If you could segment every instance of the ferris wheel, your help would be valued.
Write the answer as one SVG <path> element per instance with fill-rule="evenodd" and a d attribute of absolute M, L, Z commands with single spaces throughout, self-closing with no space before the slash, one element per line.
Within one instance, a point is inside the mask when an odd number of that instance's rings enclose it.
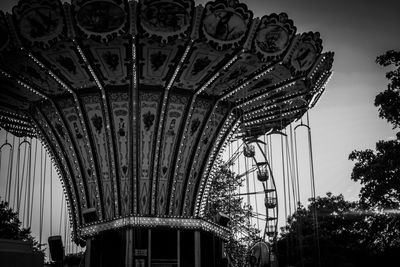
<path fill-rule="evenodd" d="M 305 117 L 306 124 L 301 119 L 280 130 L 271 130 L 265 134 L 257 137 L 247 137 L 240 128 L 233 134 L 220 158 L 219 169 L 229 169 L 235 179 L 243 183 L 230 194 L 232 198 L 241 198 L 243 206 L 249 210 L 247 223 L 259 231 L 258 238 L 254 239 L 252 243 L 248 245 L 248 266 L 262 266 L 262 262 L 277 266 L 277 243 L 279 232 L 279 228 L 285 226 L 287 218 L 299 208 L 302 200 L 306 197 L 304 192 L 310 185 L 311 189 L 311 198 L 315 197 L 315 187 L 313 161 L 311 131 L 309 124 L 309 113 Z M 307 159 L 298 160 L 299 156 L 304 157 L 307 155 Z M 305 167 L 306 161 L 311 165 Z"/>
<path fill-rule="evenodd" d="M 275 179 L 268 158 L 268 146 L 266 140 L 266 136 L 259 138 L 242 139 L 236 138 L 230 143 L 228 155 L 229 157 L 225 163 L 234 172 L 236 172 L 236 179 L 243 179 L 245 183 L 233 196 L 239 196 L 244 198 L 245 204 L 251 206 L 253 210 L 254 220 L 258 227 L 264 225 L 263 229 L 260 229 L 262 234 L 262 239 L 266 241 L 271 242 L 276 239 L 278 227 L 278 216 L 277 193 Z M 263 203 L 260 203 L 260 196 L 264 198 Z"/>

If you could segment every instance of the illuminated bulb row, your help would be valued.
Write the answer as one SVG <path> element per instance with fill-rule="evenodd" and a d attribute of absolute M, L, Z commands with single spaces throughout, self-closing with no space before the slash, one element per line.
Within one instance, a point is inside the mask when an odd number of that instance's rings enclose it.
<path fill-rule="evenodd" d="M 47 100 L 49 98 L 38 91 L 34 89 L 30 86 L 23 82 L 19 80 L 17 80 L 17 83 L 30 91 L 35 94 L 41 97 L 42 98 Z"/>
<path fill-rule="evenodd" d="M 166 88 L 167 91 L 169 91 L 175 81 L 176 78 L 179 73 L 180 70 L 183 64 L 186 59 L 187 56 L 193 45 L 194 41 L 195 40 L 191 40 L 188 46 L 187 46 L 183 55 L 180 62 L 178 64 L 177 68 L 176 68 L 174 73 L 167 87 Z"/>
<path fill-rule="evenodd" d="M 28 52 L 28 57 L 32 60 L 43 70 L 49 75 L 60 85 L 68 92 L 71 93 L 73 93 L 72 89 L 68 86 L 58 77 L 50 70 L 46 68 L 46 66 L 35 57 L 32 53 Z"/>
<path fill-rule="evenodd" d="M 252 117 L 261 113 L 263 113 L 268 110 L 279 106 L 277 105 L 284 104 L 288 102 L 293 100 L 292 97 L 295 97 L 303 95 L 296 92 L 294 93 L 285 95 L 284 98 L 288 98 L 287 100 L 279 102 L 278 99 L 274 99 L 266 101 L 266 102 L 256 106 L 254 107 L 259 107 L 264 106 L 263 108 L 255 111 L 251 113 L 248 113 L 244 114 L 244 118 L 246 119 L 250 117 Z M 275 91 L 273 92 L 267 93 L 265 96 L 275 93 Z M 269 105 L 269 104 L 273 104 L 274 105 Z"/>
<path fill-rule="evenodd" d="M 16 113 L 11 111 L 6 110 L 2 110 L 3 113 L 7 114 L 12 116 L 19 117 L 22 119 L 28 120 L 29 119 L 25 116 L 21 114 Z"/>
<path fill-rule="evenodd" d="M 206 84 L 202 87 L 201 88 L 197 93 L 196 91 L 196 95 L 199 94 L 208 88 L 215 80 L 221 76 L 221 73 L 219 72 L 217 72 L 212 78 L 208 80 Z M 234 62 L 236 62 L 239 57 L 240 56 L 236 55 L 223 67 L 222 71 L 226 71 Z"/>
<path fill-rule="evenodd" d="M 53 145 L 55 145 L 55 147 L 63 166 L 67 166 L 66 161 L 64 157 L 61 152 L 62 151 L 58 145 L 58 144 L 54 136 L 50 130 L 46 122 L 42 120 L 44 119 L 40 115 L 39 121 L 45 129 L 48 134 L 49 134 L 50 140 Z M 78 209 L 76 197 L 74 194 L 70 194 L 72 195 L 72 200 L 74 208 L 75 206 L 75 213 L 74 211 L 76 223 L 77 222 L 79 222 Z M 65 199 L 66 201 L 68 212 L 70 222 L 73 226 L 72 221 L 72 215 L 70 199 L 67 197 Z M 50 147 L 45 141 L 44 143 L 45 138 L 41 138 L 41 142 L 43 146 L 50 155 L 54 156 L 52 153 L 52 149 L 50 149 Z M 73 193 L 73 187 L 72 180 L 70 176 L 68 171 L 67 171 L 63 173 L 65 173 L 67 177 L 66 178 L 70 188 Z M 68 192 L 69 191 L 65 188 L 63 179 L 60 179 L 63 190 L 66 196 L 69 196 Z M 59 177 L 62 177 L 60 170 L 58 173 Z"/>
<path fill-rule="evenodd" d="M 42 145 L 50 155 L 51 161 L 54 165 L 57 174 L 59 179 L 60 180 L 64 195 L 65 196 L 68 196 L 68 193 L 64 185 L 64 182 L 62 178 L 60 167 L 55 158 L 55 156 L 52 151 L 44 140 L 46 140 L 43 135 L 39 128 L 38 128 L 36 124 L 33 124 L 35 129 L 35 131 Z M 69 204 L 69 198 L 67 197 L 66 200 L 69 218 L 69 221 L 72 226 L 73 231 L 73 235 L 75 235 L 76 230 L 72 223 L 71 212 Z M 77 215 L 75 219 L 78 219 Z"/>
<path fill-rule="evenodd" d="M 51 71 L 47 69 L 46 68 L 42 62 L 41 62 L 35 57 L 30 53 L 28 53 L 29 58 L 32 60 L 49 75 L 68 92 L 72 94 L 75 93 Z M 80 189 L 81 199 L 83 203 L 83 207 L 87 207 L 87 204 L 84 192 L 83 181 L 79 171 L 79 167 L 75 167 L 77 168 L 74 168 L 74 172 L 77 171 L 79 172 L 75 175 L 77 176 L 78 184 Z M 66 141 L 70 144 L 66 146 L 69 147 L 72 153 L 73 158 L 77 158 L 73 150 L 72 149 L 71 140 Z M 60 113 L 59 115 L 57 111 L 56 112 L 58 115 L 58 120 L 61 126 L 62 124 L 65 129 L 65 126 L 60 119 Z M 79 166 L 78 165 L 76 159 L 74 160 L 75 166 Z M 54 103 L 52 103 L 53 105 L 54 107 Z"/>
<path fill-rule="evenodd" d="M 73 40 L 74 43 L 77 48 L 80 55 L 87 67 L 98 88 L 100 89 L 103 101 L 102 102 L 105 113 L 105 117 L 104 117 L 107 130 L 106 133 L 108 141 L 109 140 L 111 140 L 110 128 L 110 121 L 108 117 L 110 113 L 108 108 L 105 89 L 104 88 L 101 83 L 87 59 L 81 48 L 76 42 L 77 41 Z M 113 184 L 112 188 L 113 188 L 115 209 L 118 211 L 119 210 L 118 205 L 119 207 L 118 198 L 118 193 L 116 189 L 117 185 L 115 171 L 115 167 L 114 150 L 113 145 L 112 143 L 108 144 L 112 147 L 112 151 L 110 151 L 111 161 L 111 173 Z"/>
<path fill-rule="evenodd" d="M 327 76 L 330 76 L 330 71 L 324 71 L 326 72 L 322 73 L 318 80 L 317 80 L 315 84 L 315 88 L 319 87 L 319 86 L 322 82 L 323 84 L 325 80 L 326 82 Z"/>
<path fill-rule="evenodd" d="M 225 150 L 226 144 L 227 144 L 225 139 L 223 146 L 222 144 L 221 150 L 222 151 L 217 151 L 218 149 L 218 145 L 225 134 L 230 128 L 229 127 L 233 120 L 233 117 L 232 112 L 228 117 L 223 126 L 222 129 L 213 145 L 214 146 L 209 158 L 206 166 L 207 166 L 201 179 L 199 192 L 202 192 L 204 187 L 206 192 L 204 192 L 205 198 L 200 193 L 196 201 L 196 214 L 198 214 L 199 207 L 200 203 L 204 201 L 207 197 L 209 188 L 211 184 L 212 180 L 212 178 L 210 179 L 208 174 L 209 170 L 213 171 L 215 169 L 211 166 L 214 161 L 214 159 L 217 154 L 217 159 L 216 159 L 218 162 L 218 156 L 221 156 L 220 152 Z M 229 140 L 231 136 L 231 135 L 226 139 Z"/>
<path fill-rule="evenodd" d="M 160 130 L 163 126 L 164 115 L 165 115 L 167 101 L 169 94 L 168 92 L 174 83 L 177 76 L 187 56 L 193 45 L 194 42 L 195 41 L 191 40 L 189 45 L 187 46 L 183 55 L 180 62 L 179 62 L 177 67 L 174 72 L 174 73 L 167 86 L 164 95 L 161 111 L 160 115 L 160 119 L 159 128 L 157 132 L 157 141 L 156 145 L 155 158 L 154 162 L 158 162 L 160 144 L 161 142 L 161 130 Z M 152 206 L 152 211 L 153 213 L 155 209 L 156 187 L 156 179 L 153 179 L 152 186 L 152 202 L 151 200 Z M 157 164 L 154 164 L 153 172 L 153 176 L 154 176 L 156 172 Z"/>
<path fill-rule="evenodd" d="M 223 97 L 222 98 L 221 100 L 225 100 L 225 99 L 230 97 L 240 91 L 251 83 L 255 81 L 264 76 L 270 72 L 275 68 L 273 67 L 271 67 L 257 75 L 257 76 L 244 83 Z"/>
<path fill-rule="evenodd" d="M 264 94 L 252 99 L 245 102 L 237 106 L 240 108 L 242 108 L 253 103 L 254 102 L 259 100 L 269 95 L 272 92 L 268 92 Z M 274 90 L 274 93 L 277 93 L 283 90 L 296 84 L 296 81 L 290 83 L 280 87 Z M 287 82 L 288 81 L 284 81 L 283 83 Z"/>
<path fill-rule="evenodd" d="M 318 71 L 325 60 L 326 56 L 323 56 L 323 57 L 319 63 L 315 68 L 311 74 L 310 78 L 312 79 L 317 72 Z"/>
<path fill-rule="evenodd" d="M 24 130 L 29 131 L 32 129 L 30 127 L 18 126 L 14 124 L 6 123 L 1 124 L 5 127 L 9 128 L 13 128 L 12 129 L 20 132 L 24 132 Z"/>
<path fill-rule="evenodd" d="M 122 218 L 110 221 L 93 224 L 89 226 L 81 227 L 78 230 L 81 236 L 86 237 L 90 237 L 98 234 L 104 231 L 123 228 L 126 227 L 139 227 L 150 228 L 165 227 L 175 229 L 201 230 L 213 233 L 222 238 L 226 240 L 228 238 L 229 230 L 228 228 L 218 225 L 213 222 L 206 221 L 202 219 L 171 217 L 129 217 L 125 218 Z"/>
<path fill-rule="evenodd" d="M 281 105 L 285 105 L 293 101 L 298 97 L 302 96 L 302 94 L 298 94 L 295 93 L 285 96 L 286 100 L 282 101 L 277 101 L 272 105 L 265 106 L 264 108 L 250 113 L 245 114 L 245 119 L 253 118 L 262 115 L 267 115 L 273 113 L 273 111 L 267 112 L 269 110 L 277 107 Z M 273 102 L 274 101 L 269 101 L 267 104 L 271 102 Z"/>
<path fill-rule="evenodd" d="M 5 120 L 9 121 L 7 122 L 12 122 L 22 124 L 26 126 L 30 126 L 30 124 L 26 121 L 19 119 L 10 117 L 6 117 L 2 115 L 0 115 L 0 119 Z"/>
<path fill-rule="evenodd" d="M 89 142 L 89 138 L 88 134 L 84 120 L 82 111 L 80 107 L 79 101 L 77 96 L 76 93 L 73 93 L 73 96 L 79 119 L 82 131 L 86 141 L 84 142 L 86 150 L 90 156 L 89 158 L 91 170 L 92 170 L 92 176 L 94 181 L 96 181 L 95 192 L 95 194 L 96 200 L 98 204 L 96 205 L 100 205 L 100 200 L 99 189 L 97 181 L 97 177 L 96 170 L 93 158 L 93 152 L 91 148 L 91 146 Z M 97 211 L 99 215 L 100 218 L 103 218 L 102 210 L 98 207 Z"/>
<path fill-rule="evenodd" d="M 84 204 L 82 205 L 85 209 L 87 206 L 87 201 L 86 203 L 85 193 L 84 189 L 82 175 L 81 177 L 82 170 L 79 169 L 79 164 L 78 164 L 76 155 L 72 146 L 72 142 L 67 134 L 65 139 L 60 136 L 60 140 L 64 140 L 66 142 L 64 147 L 69 148 L 69 149 L 73 159 L 74 159 L 73 162 L 76 167 L 74 168 L 74 172 L 77 171 L 76 175 L 80 191 L 81 196 L 80 198 Z M 64 123 L 61 119 L 61 116 L 56 108 L 54 108 L 54 112 L 59 125 L 61 125 L 61 127 L 63 127 L 64 132 L 67 132 Z M 51 104 L 55 107 L 54 101 L 50 100 Z"/>
<path fill-rule="evenodd" d="M 202 139 L 207 135 L 208 131 L 217 130 L 215 129 L 210 129 L 209 123 L 213 121 L 215 115 L 214 114 L 216 111 L 218 105 L 218 101 L 214 106 L 209 118 L 206 124 L 206 128 L 202 135 L 201 139 Z M 198 166 L 197 163 L 201 154 L 202 150 L 205 146 L 202 146 L 197 148 L 193 163 L 192 165 L 197 166 Z M 193 181 L 194 171 L 192 171 L 191 170 L 188 185 L 189 189 L 188 191 L 192 190 L 191 189 L 191 185 L 193 184 Z M 186 210 L 187 209 L 188 201 L 189 196 L 186 194 L 184 206 L 184 210 Z"/>
<path fill-rule="evenodd" d="M 201 93 L 205 90 L 221 75 L 220 72 L 217 72 L 212 78 L 208 80 L 206 84 L 202 87 L 200 89 L 197 93 L 196 91 L 196 95 L 197 95 Z"/>
<path fill-rule="evenodd" d="M 133 90 L 136 92 L 138 92 L 137 87 L 137 80 L 136 57 L 137 59 L 136 52 L 135 37 L 132 37 L 132 70 L 133 86 Z M 132 101 L 132 105 L 134 112 L 137 110 L 137 104 L 136 99 L 133 99 Z M 136 175 L 133 175 L 134 180 L 133 182 L 134 190 L 136 193 L 136 189 L 137 179 Z M 134 197 L 134 201 L 133 205 L 134 209 L 134 213 L 137 213 L 136 197 Z M 137 120 L 136 115 L 132 115 L 133 125 L 136 125 L 137 122 L 135 121 Z"/>
<path fill-rule="evenodd" d="M 279 113 L 286 110 L 286 111 L 289 110 L 293 109 L 294 108 L 299 108 L 299 109 L 303 107 L 304 106 L 294 106 L 296 107 L 291 107 L 284 109 L 282 109 L 278 111 L 270 111 L 265 113 L 264 115 L 269 116 L 267 115 L 271 115 L 278 112 Z M 249 119 L 252 119 L 256 117 L 257 116 L 253 116 Z M 293 100 L 287 100 L 287 102 L 291 101 Z M 282 114 L 284 114 L 283 112 Z M 246 124 L 247 126 L 247 123 Z"/>
<path fill-rule="evenodd" d="M 269 120 L 277 118 L 282 117 L 288 116 L 294 114 L 298 112 L 298 110 L 293 111 L 287 112 L 277 115 L 270 116 L 265 118 L 256 120 L 252 122 L 249 122 L 245 123 L 245 126 L 249 126 L 257 124 L 262 122 L 269 121 Z"/>
<path fill-rule="evenodd" d="M 173 177 L 177 177 L 179 169 L 180 169 L 183 155 L 182 151 L 186 143 L 185 140 L 186 140 L 189 129 L 190 122 L 193 115 L 194 109 L 194 105 L 196 98 L 196 94 L 192 99 L 191 103 L 190 104 L 189 115 L 185 123 L 185 128 L 184 126 L 185 131 L 183 135 L 181 143 L 179 149 L 178 156 L 174 173 Z M 170 205 L 170 209 L 172 209 L 175 197 L 176 185 L 176 179 L 173 179 L 171 197 Z"/>
<path fill-rule="evenodd" d="M 223 144 L 220 151 L 218 152 L 214 152 L 218 154 L 217 161 L 219 160 L 219 157 L 221 157 L 223 152 L 224 152 L 229 141 L 232 137 L 233 135 L 236 131 L 240 124 L 240 123 L 241 122 L 237 121 L 232 128 L 232 129 Z M 204 190 L 206 191 L 202 201 L 203 203 L 207 199 L 208 193 L 212 180 L 213 179 L 209 179 L 207 188 Z M 212 170 L 211 168 L 211 173 L 215 173 L 218 166 L 213 166 Z M 207 168 L 209 169 L 211 164 L 211 163 L 209 160 Z M 228 125 L 234 120 L 230 121 L 229 122 L 227 125 Z M 227 127 L 224 129 L 228 130 L 229 128 Z M 198 204 L 200 204 L 199 202 Z"/>
<path fill-rule="evenodd" d="M 212 128 L 211 130 L 209 125 L 213 120 L 215 115 L 214 114 L 216 111 L 218 104 L 217 102 L 214 107 L 206 124 L 206 129 L 203 133 L 201 138 L 203 139 L 207 134 L 208 132 L 207 130 L 211 131 L 213 130 Z M 195 161 L 194 159 L 193 165 L 197 166 L 197 161 L 198 161 L 202 150 L 204 146 L 202 146 L 197 148 L 195 156 Z M 189 179 L 190 179 L 189 184 L 190 185 L 192 184 L 192 180 L 193 176 L 192 174 Z M 187 204 L 186 201 L 184 206 L 186 209 Z M 192 171 L 189 173 L 193 174 L 194 172 Z"/>
<path fill-rule="evenodd" d="M 77 104 L 79 112 L 78 111 L 78 116 L 79 116 L 81 120 L 81 125 L 82 123 L 82 115 L 80 110 L 75 92 L 68 86 L 58 77 L 50 70 L 46 69 L 45 65 L 30 53 L 28 53 L 29 58 L 32 60 L 40 67 L 49 75 L 60 85 L 66 90 L 74 96 L 75 103 Z M 93 160 L 91 160 L 91 166 L 93 170 L 95 170 Z M 81 179 L 79 183 L 81 187 L 81 192 L 83 192 L 82 187 L 82 182 Z M 98 196 L 98 188 L 96 185 L 96 196 Z M 83 195 L 84 205 L 85 206 L 86 204 L 85 197 Z M 98 204 L 99 203 L 99 197 L 97 197 Z M 95 174 L 93 174 L 93 177 L 96 178 Z M 77 165 L 77 161 L 74 161 L 76 164 Z M 77 49 L 80 50 L 80 47 Z M 86 133 L 86 137 L 87 139 L 87 135 Z"/>
<path fill-rule="evenodd" d="M 319 91 L 315 94 L 314 95 L 310 102 L 308 107 L 310 108 L 315 107 L 313 106 L 317 103 L 316 102 L 325 89 L 332 76 L 332 73 L 330 73 L 330 74 L 323 85 L 323 87 L 322 85 Z"/>
<path fill-rule="evenodd" d="M 20 80 L 15 78 L 10 74 L 0 69 L 0 74 L 6 78 L 12 79 L 17 81 L 18 84 L 27 89 L 33 93 L 39 96 L 44 99 L 49 99 L 46 96 L 34 89 L 30 86 Z"/>

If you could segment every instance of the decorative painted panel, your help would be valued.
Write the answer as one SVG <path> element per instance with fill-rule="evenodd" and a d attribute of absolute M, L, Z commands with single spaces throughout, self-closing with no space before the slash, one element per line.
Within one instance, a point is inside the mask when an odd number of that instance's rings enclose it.
<path fill-rule="evenodd" d="M 161 93 L 140 92 L 140 135 L 139 139 L 140 149 L 139 184 L 139 213 L 145 215 L 150 213 L 151 189 L 151 179 L 153 179 L 152 169 L 153 165 L 152 160 L 154 152 L 155 146 L 156 131 L 157 127 L 156 126 L 159 119 L 159 109 L 161 98 Z"/>
<path fill-rule="evenodd" d="M 204 162 L 205 162 L 208 155 L 209 148 L 213 145 L 216 137 L 217 131 L 225 116 L 227 115 L 228 109 L 220 106 L 218 106 L 207 122 L 205 129 L 202 134 L 200 141 L 196 149 L 196 153 L 193 160 L 192 166 L 188 166 L 186 170 L 185 176 L 187 180 L 187 185 L 186 189 L 184 193 L 184 205 L 182 213 L 185 216 L 190 216 L 191 214 L 192 204 L 195 200 L 195 188 L 197 183 L 200 178 L 200 172 Z"/>
<path fill-rule="evenodd" d="M 183 89 L 196 90 L 201 84 L 201 83 L 206 76 L 216 71 L 216 67 L 221 63 L 229 52 L 232 52 L 232 50 L 226 51 L 223 53 L 216 50 L 212 48 L 207 44 L 201 43 L 196 43 L 191 54 L 189 59 L 185 65 L 181 75 L 176 82 L 176 86 Z"/>
<path fill-rule="evenodd" d="M 126 84 L 129 80 L 129 76 L 127 74 L 128 61 L 127 60 L 127 48 L 129 47 L 129 43 L 125 40 L 119 37 L 111 41 L 106 44 L 99 43 L 89 39 L 83 42 L 85 47 L 86 47 L 86 51 L 90 51 L 93 59 L 92 66 L 97 66 L 105 84 L 120 85 Z"/>
<path fill-rule="evenodd" d="M 180 206 L 182 202 L 182 198 L 184 197 L 184 182 L 186 177 L 184 176 L 190 166 L 188 166 L 190 162 L 190 158 L 195 148 L 196 141 L 201 133 L 200 131 L 201 127 L 204 123 L 207 114 L 210 110 L 212 103 L 206 100 L 199 99 L 195 102 L 193 113 L 190 119 L 188 126 L 184 135 L 178 157 L 177 166 L 175 167 L 175 171 L 170 203 L 169 211 L 170 215 L 180 215 Z"/>
<path fill-rule="evenodd" d="M 37 45 L 46 48 L 50 47 L 55 42 L 62 36 L 65 24 L 62 9 L 62 5 L 61 1 L 39 0 L 27 1 L 29 0 L 23 0 L 13 9 L 13 13 L 17 22 L 17 30 L 25 42 L 30 46 Z"/>
<path fill-rule="evenodd" d="M 86 37 L 101 42 L 107 42 L 118 36 L 123 35 L 126 31 L 126 27 L 128 23 L 128 16 L 125 10 L 125 1 L 117 0 L 72 0 L 72 5 L 75 12 L 75 19 L 76 25 L 80 32 Z"/>
<path fill-rule="evenodd" d="M 246 5 L 235 1 L 217 0 L 212 2 L 208 2 L 205 7 L 203 22 L 202 31 L 208 42 L 219 50 L 226 49 L 232 47 L 237 47 L 244 42 L 251 20 L 253 15 L 251 11 L 249 11 Z"/>
<path fill-rule="evenodd" d="M 214 95 L 221 95 L 227 92 L 239 83 L 249 78 L 251 74 L 253 74 L 256 70 L 260 69 L 263 65 L 260 61 L 257 56 L 249 53 L 243 53 L 238 60 L 231 66 L 211 85 L 209 89 L 206 90 L 206 93 Z"/>
<path fill-rule="evenodd" d="M 136 192 L 132 192 L 132 169 L 130 168 L 131 160 L 130 156 L 131 152 L 131 147 L 129 143 L 129 138 L 131 135 L 131 127 L 129 117 L 129 94 L 124 92 L 118 93 L 115 92 L 110 94 L 109 98 L 111 103 L 112 117 L 114 131 L 115 145 L 117 154 L 116 161 L 116 165 L 119 171 L 119 184 L 121 200 L 120 205 L 121 209 L 121 213 L 123 216 L 131 214 L 132 204 L 132 194 L 136 197 Z"/>
<path fill-rule="evenodd" d="M 278 64 L 269 72 L 260 78 L 254 80 L 242 89 L 235 95 L 231 99 L 236 101 L 256 95 L 258 93 L 268 91 L 268 89 L 281 83 L 291 78 L 291 74 L 289 70 L 284 66 Z"/>
<path fill-rule="evenodd" d="M 103 196 L 103 201 L 105 216 L 106 219 L 114 217 L 115 211 L 115 202 L 118 201 L 114 196 L 114 190 L 116 190 L 116 185 L 112 184 L 113 177 L 111 177 L 111 167 L 109 161 L 110 152 L 109 149 L 109 142 L 112 140 L 108 140 L 105 127 L 105 122 L 102 109 L 100 96 L 96 94 L 97 95 L 89 95 L 82 97 L 82 99 L 86 113 L 89 127 L 94 144 L 100 171 L 101 184 Z"/>
<path fill-rule="evenodd" d="M 176 58 L 180 51 L 183 51 L 184 47 L 184 42 L 177 40 L 176 43 L 164 45 L 154 41 L 150 39 L 145 39 L 140 42 L 139 46 L 142 52 L 142 56 L 139 60 L 139 66 L 140 74 L 139 79 L 141 83 L 148 85 L 160 85 L 164 86 L 168 78 L 167 76 L 175 66 L 176 62 Z"/>
<path fill-rule="evenodd" d="M 268 16 L 264 16 L 261 20 L 259 27 L 254 40 L 254 47 L 257 52 L 258 56 L 265 62 L 280 59 L 289 46 L 296 31 L 296 27 L 293 26 L 293 21 L 288 18 L 287 14 L 281 13 L 280 15 L 272 14 Z"/>
<path fill-rule="evenodd" d="M 77 89 L 84 88 L 89 88 L 94 86 L 94 82 L 90 80 L 89 76 L 82 62 L 80 62 L 79 58 L 74 50 L 74 45 L 69 42 L 62 42 L 64 43 L 59 43 L 51 48 L 52 49 L 38 51 L 44 58 L 47 62 L 51 62 L 50 66 L 62 75 L 70 85 Z"/>
<path fill-rule="evenodd" d="M 141 26 L 148 36 L 160 38 L 163 43 L 165 43 L 169 40 L 171 40 L 175 37 L 185 37 L 190 28 L 191 20 L 191 15 L 194 4 L 194 0 L 159 0 L 153 1 L 145 0 L 141 0 L 140 21 Z"/>
<path fill-rule="evenodd" d="M 157 215 L 166 214 L 169 184 L 170 178 L 168 174 L 170 174 L 171 165 L 175 156 L 176 145 L 178 147 L 177 141 L 179 137 L 178 135 L 180 131 L 183 117 L 185 116 L 184 112 L 189 100 L 188 96 L 175 95 L 171 95 L 169 101 L 166 114 L 166 118 L 164 122 L 164 131 L 161 144 L 161 154 L 156 176 L 158 180 L 157 201 Z"/>
<path fill-rule="evenodd" d="M 310 70 L 315 63 L 319 56 L 322 50 L 322 41 L 318 32 L 314 33 L 315 32 L 309 32 L 307 33 L 303 33 L 300 37 L 294 48 L 289 52 L 290 56 L 285 63 L 290 65 L 291 69 L 294 74 L 303 74 Z"/>
<path fill-rule="evenodd" d="M 60 106 L 60 109 L 70 131 L 72 136 L 71 137 L 75 143 L 78 151 L 77 152 L 83 168 L 82 174 L 84 178 L 87 185 L 88 193 L 88 207 L 95 207 L 98 213 L 99 218 L 102 219 L 101 205 L 99 197 L 99 190 L 97 182 L 97 173 L 93 159 L 94 158 L 93 153 L 90 147 L 90 142 L 88 137 L 85 133 L 84 129 L 78 114 L 76 105 L 74 101 L 70 98 L 67 98 L 60 100 L 56 103 Z"/>

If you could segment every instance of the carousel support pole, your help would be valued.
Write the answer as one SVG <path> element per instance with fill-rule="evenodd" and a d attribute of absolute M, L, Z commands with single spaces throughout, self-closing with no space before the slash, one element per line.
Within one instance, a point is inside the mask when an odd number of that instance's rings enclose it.
<path fill-rule="evenodd" d="M 134 251 L 133 244 L 133 230 L 134 229 L 130 228 L 126 230 L 126 236 L 125 261 L 125 266 L 128 267 L 132 267 L 134 266 L 133 262 L 134 258 L 133 251 Z"/>
<path fill-rule="evenodd" d="M 199 231 L 195 231 L 195 237 L 194 242 L 195 240 L 195 266 L 193 267 L 201 267 L 201 244 L 200 233 Z"/>
<path fill-rule="evenodd" d="M 177 232 L 177 267 L 181 267 L 180 261 L 181 257 L 181 253 L 180 249 L 181 245 L 181 233 L 179 229 Z"/>
<path fill-rule="evenodd" d="M 151 229 L 148 229 L 148 249 L 147 262 L 147 266 L 150 267 L 151 267 L 151 256 L 152 258 L 151 251 L 151 246 L 152 248 L 151 241 L 152 243 L 151 236 L 152 234 Z"/>
<path fill-rule="evenodd" d="M 91 263 L 92 249 L 92 239 L 90 238 L 89 237 L 86 241 L 86 245 L 85 262 L 85 267 L 91 267 Z"/>

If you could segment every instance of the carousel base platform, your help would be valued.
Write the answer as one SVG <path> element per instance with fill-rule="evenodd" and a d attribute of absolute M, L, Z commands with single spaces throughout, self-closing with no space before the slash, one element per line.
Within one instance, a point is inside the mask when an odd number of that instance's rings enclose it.
<path fill-rule="evenodd" d="M 158 227 L 156 228 L 131 228 L 105 231 L 98 235 L 89 238 L 87 242 L 85 264 L 86 267 L 112 267 L 116 266 L 131 267 L 198 267 L 203 266 L 212 267 L 216 267 L 220 266 L 223 255 L 223 239 L 213 233 L 199 230 L 184 229 L 184 230 L 169 228 Z"/>

